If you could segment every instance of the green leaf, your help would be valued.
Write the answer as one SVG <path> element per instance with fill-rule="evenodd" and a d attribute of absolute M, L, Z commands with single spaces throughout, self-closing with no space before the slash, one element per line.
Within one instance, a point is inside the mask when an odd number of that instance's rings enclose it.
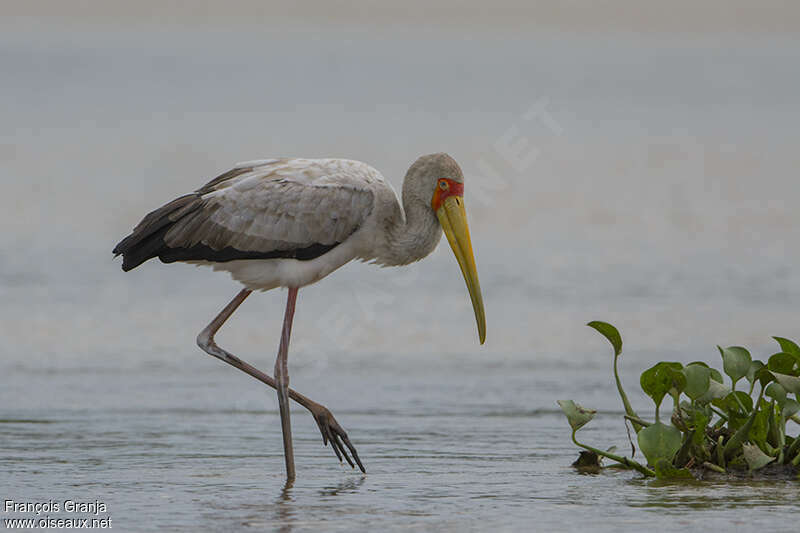
<path fill-rule="evenodd" d="M 780 383 L 776 382 L 772 382 L 766 387 L 765 392 L 766 395 L 774 399 L 777 404 L 782 408 L 787 399 L 787 393 L 784 387 Z"/>
<path fill-rule="evenodd" d="M 770 371 L 785 374 L 793 374 L 793 370 L 795 363 L 795 359 L 793 355 L 785 352 L 780 352 L 771 356 L 768 361 L 768 367 Z"/>
<path fill-rule="evenodd" d="M 766 446 L 768 436 L 770 412 L 772 407 L 770 403 L 762 399 L 759 405 L 757 406 L 758 412 L 755 417 L 753 425 L 748 436 L 753 443 L 758 444 L 762 447 Z"/>
<path fill-rule="evenodd" d="M 746 440 L 754 424 L 756 416 L 758 413 L 758 409 L 751 409 L 750 414 L 744 424 L 736 430 L 734 434 L 729 438 L 723 450 L 723 455 L 726 460 L 730 460 L 734 458 L 738 450 Z M 756 405 L 759 405 L 763 397 L 764 389 L 762 388 L 756 401 Z M 729 419 L 729 425 L 732 420 L 733 419 Z"/>
<path fill-rule="evenodd" d="M 773 373 L 769 370 L 767 366 L 763 366 L 755 372 L 755 377 L 761 385 L 762 387 L 766 387 L 769 383 L 775 381 Z"/>
<path fill-rule="evenodd" d="M 773 337 L 779 344 L 782 352 L 788 353 L 792 355 L 797 359 L 798 363 L 800 363 L 800 347 L 793 341 L 789 339 L 780 337 Z"/>
<path fill-rule="evenodd" d="M 711 379 L 714 380 L 719 383 L 724 383 L 724 380 L 722 375 L 718 370 L 714 368 L 710 368 L 711 374 Z"/>
<path fill-rule="evenodd" d="M 708 391 L 710 384 L 710 370 L 707 366 L 703 366 L 692 363 L 683 368 L 683 373 L 686 378 L 686 385 L 683 392 L 692 400 L 696 400 Z"/>
<path fill-rule="evenodd" d="M 668 371 L 672 379 L 672 386 L 668 392 L 677 398 L 686 388 L 687 380 L 682 371 L 683 369 L 680 365 L 680 363 L 672 363 L 677 367 L 668 367 Z"/>
<path fill-rule="evenodd" d="M 723 360 L 723 370 L 731 379 L 734 385 L 742 378 L 746 376 L 751 362 L 751 357 L 749 352 L 744 348 L 736 346 L 725 348 L 718 347 Z"/>
<path fill-rule="evenodd" d="M 777 420 L 779 419 L 777 411 L 780 411 L 780 406 L 783 402 L 779 403 L 774 397 L 770 403 L 769 413 L 768 432 L 767 442 L 772 446 L 777 447 L 781 445 L 781 436 L 783 429 L 784 431 L 785 423 L 781 420 Z M 782 390 L 779 384 L 775 383 L 776 386 Z M 778 407 L 776 410 L 776 403 Z"/>
<path fill-rule="evenodd" d="M 611 344 L 614 350 L 615 355 L 620 355 L 622 351 L 622 339 L 620 334 L 616 327 L 608 323 L 600 321 L 592 321 L 586 325 L 594 329 L 604 336 Z"/>
<path fill-rule="evenodd" d="M 594 321 L 587 324 L 588 326 L 593 328 L 604 336 L 611 344 L 614 350 L 613 367 L 613 371 L 617 388 L 626 413 L 629 416 L 633 418 L 639 418 L 637 414 L 632 407 L 624 390 L 622 384 L 618 371 L 618 359 L 622 350 L 622 339 L 618 330 L 612 325 L 608 323 L 599 321 Z M 633 421 L 633 427 L 637 433 L 643 427 L 639 424 Z"/>
<path fill-rule="evenodd" d="M 638 434 L 638 443 L 649 464 L 656 465 L 660 458 L 670 462 L 681 447 L 682 440 L 680 431 L 672 425 L 667 425 L 657 422 L 641 430 Z"/>
<path fill-rule="evenodd" d="M 721 399 L 713 401 L 713 404 L 723 410 L 726 414 L 728 418 L 727 425 L 729 430 L 737 431 L 744 424 L 752 410 L 752 398 L 747 394 L 741 391 L 733 391 Z"/>
<path fill-rule="evenodd" d="M 791 417 L 799 411 L 800 411 L 800 404 L 796 401 L 788 398 L 782 408 L 784 417 L 785 418 Z"/>
<path fill-rule="evenodd" d="M 687 468 L 677 468 L 669 461 L 663 458 L 657 460 L 656 464 L 654 466 L 656 477 L 660 479 L 694 479 L 694 477 Z"/>
<path fill-rule="evenodd" d="M 698 403 L 705 405 L 715 400 L 723 398 L 730 393 L 730 389 L 719 381 L 715 380 L 712 372 L 711 378 L 709 382 L 709 389 L 702 396 L 697 399 Z"/>
<path fill-rule="evenodd" d="M 767 455 L 757 446 L 753 444 L 745 443 L 743 445 L 743 455 L 751 471 L 757 470 L 765 466 L 776 459 Z"/>
<path fill-rule="evenodd" d="M 748 415 L 752 410 L 753 404 L 752 406 L 753 400 L 749 395 L 741 391 L 732 391 L 723 398 L 719 400 L 716 400 L 712 403 L 732 415 L 736 414 L 744 416 Z"/>
<path fill-rule="evenodd" d="M 784 374 L 772 370 L 772 374 L 780 385 L 785 389 L 787 393 L 800 394 L 800 377 Z"/>
<path fill-rule="evenodd" d="M 765 367 L 764 363 L 759 360 L 753 360 L 750 364 L 746 376 L 747 381 L 748 381 L 752 387 L 757 378 L 757 374 L 760 369 Z"/>
<path fill-rule="evenodd" d="M 707 408 L 694 406 L 684 403 L 683 407 L 689 427 L 693 429 L 692 437 L 696 444 L 702 444 L 704 437 L 704 431 L 711 418 Z"/>
<path fill-rule="evenodd" d="M 686 377 L 680 372 L 683 366 L 679 363 L 665 362 L 660 362 L 642 373 L 640 380 L 640 384 L 644 392 L 653 399 L 658 409 L 664 397 L 669 391 L 673 387 L 680 391 L 685 385 Z"/>
<path fill-rule="evenodd" d="M 558 400 L 557 402 L 567 417 L 570 425 L 575 432 L 593 419 L 597 411 L 590 409 L 586 409 L 571 400 L 561 401 L 563 400 Z"/>

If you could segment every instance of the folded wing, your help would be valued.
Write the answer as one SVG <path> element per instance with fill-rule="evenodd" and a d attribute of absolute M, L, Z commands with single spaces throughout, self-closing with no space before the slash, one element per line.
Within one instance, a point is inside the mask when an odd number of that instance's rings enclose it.
<path fill-rule="evenodd" d="M 262 259 L 289 258 L 308 260 L 318 257 L 344 241 L 362 225 L 372 210 L 374 199 L 372 185 L 383 178 L 373 169 L 362 162 L 337 159 L 281 159 L 242 163 L 211 181 L 193 193 L 182 196 L 148 214 L 133 231 L 115 247 L 114 253 L 123 255 L 123 270 L 128 271 L 154 256 L 167 263 L 177 261 L 200 261 L 221 262 L 239 259 Z"/>

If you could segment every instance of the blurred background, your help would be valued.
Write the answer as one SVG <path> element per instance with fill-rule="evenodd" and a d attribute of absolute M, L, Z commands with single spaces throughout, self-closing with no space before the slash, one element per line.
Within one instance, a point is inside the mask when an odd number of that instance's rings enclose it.
<path fill-rule="evenodd" d="M 800 238 L 798 120 L 800 116 L 800 5 L 777 0 L 569 1 L 352 2 L 0 0 L 0 451 L 2 482 L 17 501 L 102 500 L 118 529 L 137 530 L 323 529 L 431 531 L 526 530 L 533 521 L 540 529 L 702 531 L 747 523 L 750 530 L 780 530 L 799 513 L 795 486 L 779 491 L 773 483 L 649 485 L 628 473 L 579 477 L 569 466 L 576 454 L 555 399 L 572 398 L 601 412 L 582 434 L 589 443 L 628 449 L 610 369 L 611 347 L 584 323 L 601 319 L 618 325 L 626 342 L 621 372 L 633 405 L 647 419 L 653 406 L 638 390 L 639 373 L 659 359 L 720 362 L 714 345 L 745 345 L 762 359 L 778 350 L 770 335 L 800 338 Z M 261 384 L 200 352 L 194 338 L 240 288 L 224 274 L 193 266 L 150 262 L 125 275 L 110 251 L 147 212 L 205 183 L 240 161 L 281 156 L 354 158 L 375 165 L 398 190 L 406 170 L 419 154 L 450 152 L 466 173 L 466 201 L 487 315 L 487 342 L 479 347 L 471 305 L 455 260 L 445 244 L 422 262 L 399 270 L 352 264 L 300 292 L 289 359 L 292 386 L 331 408 L 354 442 L 371 474 L 343 473 L 305 412 L 292 417 L 299 483 L 285 491 L 275 395 Z M 250 297 L 217 337 L 219 344 L 268 372 L 274 366 L 286 291 Z"/>
<path fill-rule="evenodd" d="M 468 295 L 449 250 L 442 246 L 428 259 L 403 270 L 350 265 L 301 293 L 290 362 L 320 371 L 341 358 L 464 357 L 582 365 L 598 356 L 605 366 L 605 348 L 583 323 L 599 318 L 620 326 L 628 351 L 647 361 L 667 357 L 683 361 L 715 356 L 715 344 L 744 344 L 762 356 L 772 349 L 770 335 L 798 337 L 800 215 L 797 142 L 800 9 L 781 2 L 724 1 L 647 3 L 625 0 L 594 2 L 407 2 L 395 5 L 369 2 L 209 2 L 5 1 L 0 9 L 0 181 L 0 299 L 1 367 L 22 370 L 207 363 L 194 345 L 195 336 L 239 289 L 226 275 L 191 266 L 150 263 L 125 275 L 110 250 L 147 212 L 223 172 L 239 161 L 277 156 L 358 158 L 377 167 L 398 190 L 407 167 L 420 154 L 446 150 L 460 162 L 467 177 L 467 203 L 488 318 L 488 344 L 479 348 Z M 277 291 L 251 298 L 220 335 L 232 348 L 272 366 L 285 296 Z M 455 334 L 443 344 L 441 331 Z"/>

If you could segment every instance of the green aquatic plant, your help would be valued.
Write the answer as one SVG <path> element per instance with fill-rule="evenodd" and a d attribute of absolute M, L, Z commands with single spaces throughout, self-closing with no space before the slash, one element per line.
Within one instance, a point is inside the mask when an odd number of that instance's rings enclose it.
<path fill-rule="evenodd" d="M 737 471 L 757 471 L 769 465 L 781 465 L 786 472 L 796 473 L 800 464 L 800 433 L 793 437 L 787 434 L 788 422 L 800 423 L 800 348 L 794 341 L 781 337 L 774 337 L 781 349 L 765 361 L 753 360 L 748 350 L 740 346 L 719 347 L 723 373 L 728 377 L 729 385 L 718 370 L 701 361 L 684 365 L 678 362 L 660 362 L 641 373 L 640 384 L 642 390 L 654 402 L 654 414 L 652 423 L 638 416 L 632 407 L 623 388 L 618 369 L 618 360 L 622 352 L 622 337 L 614 325 L 594 320 L 588 324 L 611 343 L 613 350 L 613 374 L 625 412 L 624 419 L 630 421 L 636 433 L 638 445 L 645 458 L 644 464 L 631 458 L 590 446 L 577 440 L 576 433 L 596 416 L 596 411 L 582 407 L 571 400 L 557 401 L 571 425 L 573 443 L 584 450 L 575 466 L 587 467 L 587 458 L 596 458 L 599 468 L 599 458 L 604 457 L 648 476 L 663 478 L 690 478 L 701 469 L 722 473 Z M 667 421 L 662 420 L 662 403 L 668 395 L 671 399 L 671 415 Z"/>

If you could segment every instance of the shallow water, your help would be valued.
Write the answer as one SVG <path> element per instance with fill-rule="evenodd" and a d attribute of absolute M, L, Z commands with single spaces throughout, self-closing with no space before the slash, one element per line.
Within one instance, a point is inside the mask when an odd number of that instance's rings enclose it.
<path fill-rule="evenodd" d="M 226 19 L 213 24 L 198 19 L 2 17 L 0 37 L 0 183 L 0 496 L 20 501 L 101 500 L 118 530 L 521 530 L 753 530 L 790 531 L 800 507 L 797 482 L 657 483 L 625 471 L 582 476 L 569 466 L 577 454 L 555 400 L 570 398 L 602 412 L 581 434 L 596 446 L 629 449 L 610 370 L 610 348 L 585 323 L 599 318 L 619 325 L 625 339 L 623 377 L 636 410 L 646 414 L 651 403 L 635 390 L 640 372 L 659 359 L 717 361 L 716 344 L 745 344 L 761 359 L 777 350 L 769 335 L 798 338 L 800 231 L 797 128 L 800 42 L 796 32 L 739 32 L 733 27 L 698 33 L 623 31 L 600 20 L 591 32 L 539 25 L 537 13 L 523 10 L 511 20 L 381 24 Z M 447 247 L 401 271 L 353 264 L 300 293 L 290 356 L 291 385 L 329 407 L 349 433 L 369 472 L 365 476 L 339 464 L 305 411 L 293 414 L 298 481 L 285 491 L 275 393 L 197 350 L 194 336 L 238 290 L 225 276 L 186 266 L 150 264 L 123 276 L 109 250 L 148 210 L 197 186 L 240 160 L 283 155 L 354 157 L 375 164 L 398 189 L 404 171 L 417 154 L 446 149 L 460 161 L 467 176 L 467 204 L 488 318 L 487 345 L 479 348 L 466 292 Z M 263 369 L 272 368 L 285 293 L 251 296 L 219 335 L 220 344 Z M 539 155 L 524 165 L 501 154 L 507 140 L 524 138 Z M 542 104 L 554 122 L 524 119 L 526 112 Z"/>
<path fill-rule="evenodd" d="M 58 374 L 56 387 L 73 408 L 10 408 L 4 392 L 0 468 L 15 500 L 98 499 L 107 505 L 113 526 L 125 531 L 172 530 L 405 530 L 576 530 L 619 531 L 649 527 L 664 531 L 706 530 L 716 528 L 789 530 L 800 507 L 800 488 L 796 482 L 660 483 L 626 471 L 583 476 L 568 466 L 578 453 L 570 443 L 567 423 L 551 400 L 570 388 L 595 406 L 609 406 L 582 433 L 583 440 L 602 446 L 628 447 L 620 412 L 614 409 L 614 390 L 604 368 L 566 372 L 561 367 L 533 368 L 526 363 L 451 359 L 434 365 L 423 361 L 361 361 L 341 364 L 321 381 L 296 372 L 295 386 L 327 404 L 348 431 L 368 470 L 366 475 L 339 464 L 329 448 L 323 448 L 312 418 L 303 411 L 293 411 L 298 478 L 293 488 L 284 489 L 280 428 L 273 395 L 248 377 L 199 354 L 192 369 L 166 366 L 155 372 L 146 368 L 117 375 L 105 372 L 93 377 L 91 371 Z M 13 388 L 12 396 L 23 394 L 51 398 L 55 376 L 24 373 L 17 376 L 26 385 Z M 76 399 L 90 397 L 105 404 L 80 406 Z"/>

